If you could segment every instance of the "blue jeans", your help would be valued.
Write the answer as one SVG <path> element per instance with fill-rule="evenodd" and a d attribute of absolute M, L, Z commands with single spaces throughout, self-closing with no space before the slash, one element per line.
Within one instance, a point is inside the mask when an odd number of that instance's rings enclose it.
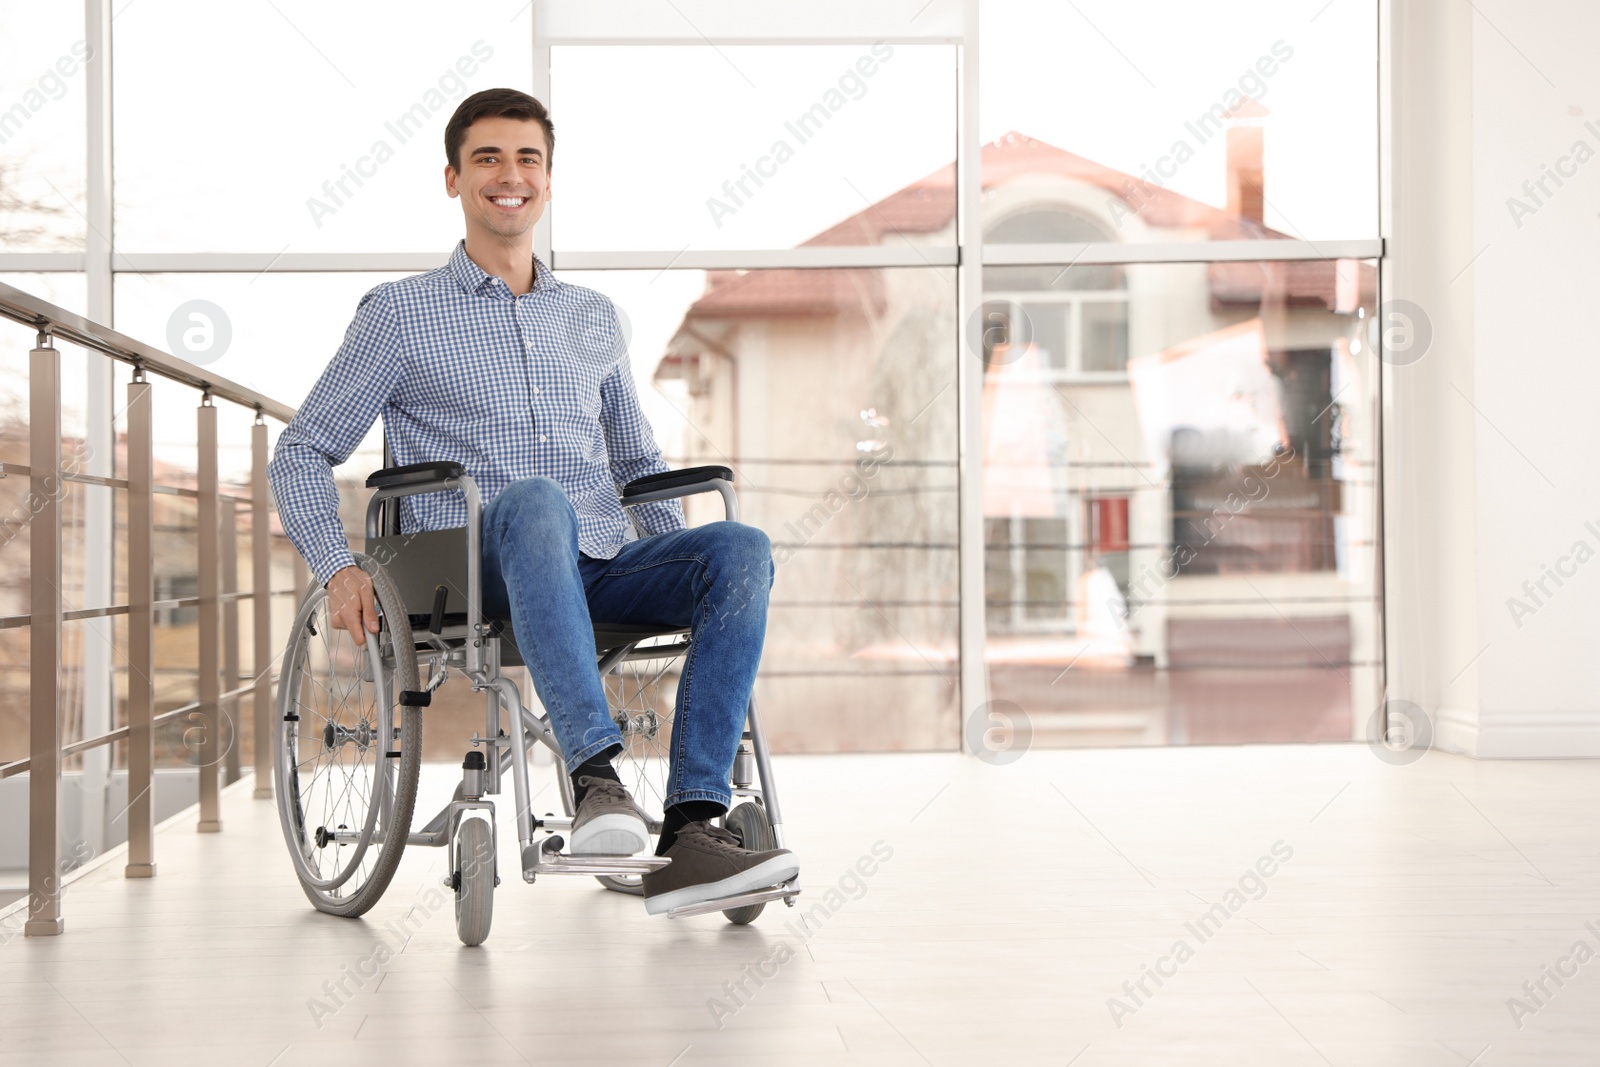
<path fill-rule="evenodd" d="M 486 615 L 510 616 L 522 654 L 560 746 L 568 772 L 623 739 L 611 716 L 597 665 L 592 623 L 689 626 L 691 643 L 681 666 L 665 804 L 707 800 L 730 805 L 729 775 L 743 728 L 764 640 L 769 593 L 775 572 L 769 539 L 762 530 L 736 522 L 722 521 L 627 542 L 613 559 L 595 559 L 579 552 L 576 512 L 559 483 L 543 476 L 512 482 L 484 508 L 482 523 L 483 602 Z"/>

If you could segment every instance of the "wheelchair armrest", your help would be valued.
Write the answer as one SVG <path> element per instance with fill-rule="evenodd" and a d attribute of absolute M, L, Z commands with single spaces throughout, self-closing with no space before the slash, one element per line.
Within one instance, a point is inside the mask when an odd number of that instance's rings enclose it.
<path fill-rule="evenodd" d="M 682 495 L 714 490 L 713 482 L 719 479 L 731 483 L 735 480 L 731 469 L 723 466 L 701 466 L 644 476 L 627 483 L 623 490 L 622 501 L 625 505 L 634 502 L 629 498 L 651 494 L 652 499 L 664 499 L 669 498 L 655 495 L 665 490 L 680 489 L 687 490 Z"/>
<path fill-rule="evenodd" d="M 730 519 L 738 519 L 738 509 L 732 486 L 734 475 L 730 468 L 723 466 L 701 466 L 644 476 L 627 483 L 622 490 L 621 503 L 628 506 L 673 499 L 708 492 L 717 492 L 723 499 L 725 516 Z"/>
<path fill-rule="evenodd" d="M 369 540 L 381 533 L 399 533 L 399 522 L 396 498 L 458 489 L 464 492 L 468 500 L 469 518 L 477 514 L 474 509 L 480 507 L 477 488 L 462 464 L 452 461 L 437 461 L 380 469 L 369 476 L 365 484 L 376 491 L 367 503 L 366 532 Z"/>
<path fill-rule="evenodd" d="M 419 463 L 382 469 L 371 474 L 366 481 L 366 487 L 379 489 L 431 483 L 465 475 L 466 469 L 462 464 L 451 461 Z"/>

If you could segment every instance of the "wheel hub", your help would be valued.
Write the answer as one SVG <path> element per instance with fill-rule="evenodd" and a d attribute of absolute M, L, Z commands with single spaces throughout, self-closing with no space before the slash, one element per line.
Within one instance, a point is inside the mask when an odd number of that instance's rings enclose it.
<path fill-rule="evenodd" d="M 623 736 L 635 736 L 650 740 L 655 739 L 660 731 L 661 721 L 654 710 L 649 708 L 636 712 L 620 709 L 615 712 L 614 720 Z"/>
<path fill-rule="evenodd" d="M 330 751 L 345 744 L 355 744 L 363 751 L 373 743 L 375 732 L 373 724 L 364 719 L 352 728 L 328 720 L 321 734 L 325 750 Z"/>

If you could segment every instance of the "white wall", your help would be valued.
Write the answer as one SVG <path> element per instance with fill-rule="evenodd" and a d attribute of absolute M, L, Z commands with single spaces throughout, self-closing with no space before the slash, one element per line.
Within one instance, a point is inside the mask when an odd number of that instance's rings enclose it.
<path fill-rule="evenodd" d="M 1600 78 L 1591 51 L 1600 34 L 1600 5 L 1574 0 L 1527 5 L 1481 0 L 1476 8 L 1449 0 L 1393 0 L 1391 13 L 1392 177 L 1384 299 L 1411 298 L 1425 310 L 1435 333 L 1432 347 L 1419 362 L 1389 368 L 1387 468 L 1390 696 L 1415 701 L 1435 719 L 1437 745 L 1483 757 L 1600 755 L 1600 497 L 1595 406 L 1600 393 L 1600 366 L 1594 358 L 1596 307 L 1600 302 Z M 1570 153 L 1580 139 L 1595 156 L 1533 200 L 1521 186 Z M 1572 574 L 1531 596 L 1523 590 L 1581 542 L 1595 558 L 1562 564 Z M 1535 211 L 1517 221 L 1506 204 L 1513 195 Z M 1508 602 L 1514 596 L 1532 611 L 1515 620 Z"/>

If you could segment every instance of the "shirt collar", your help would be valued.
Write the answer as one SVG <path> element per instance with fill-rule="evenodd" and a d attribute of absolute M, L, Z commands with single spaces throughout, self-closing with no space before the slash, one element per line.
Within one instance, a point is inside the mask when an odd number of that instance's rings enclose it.
<path fill-rule="evenodd" d="M 458 242 L 448 262 L 448 268 L 462 290 L 470 295 L 486 290 L 509 295 L 509 289 L 498 276 L 489 274 L 473 261 L 467 253 L 464 240 Z M 535 271 L 534 283 L 531 292 L 541 292 L 555 285 L 556 280 L 538 256 L 534 254 L 533 259 Z"/>

